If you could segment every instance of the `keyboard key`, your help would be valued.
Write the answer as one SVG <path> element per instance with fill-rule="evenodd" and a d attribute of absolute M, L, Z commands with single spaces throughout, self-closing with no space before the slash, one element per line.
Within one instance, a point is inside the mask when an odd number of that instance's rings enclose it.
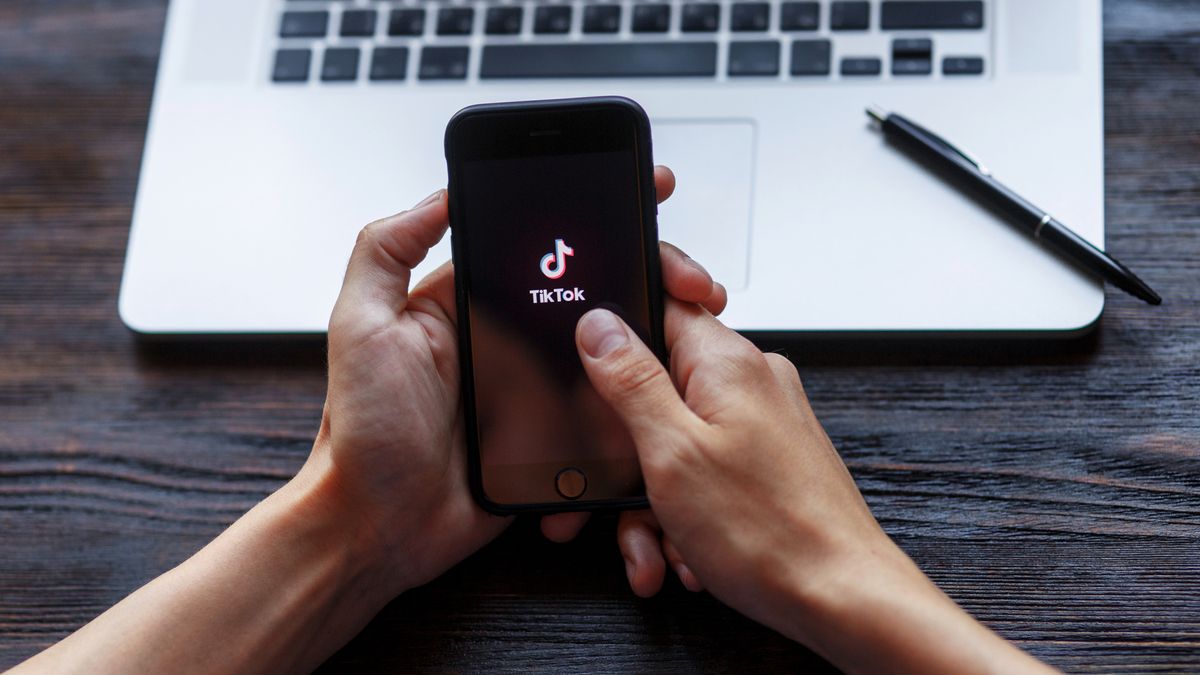
<path fill-rule="evenodd" d="M 406 79 L 408 64 L 408 47 L 378 47 L 374 49 L 370 73 L 370 79 L 374 81 L 394 81 Z"/>
<path fill-rule="evenodd" d="M 569 32 L 571 24 L 572 8 L 568 5 L 543 5 L 536 8 L 534 20 L 534 34 L 561 34 Z"/>
<path fill-rule="evenodd" d="M 474 10 L 470 8 L 459 7 L 445 8 L 438 10 L 436 31 L 438 35 L 469 35 L 472 31 L 474 20 Z"/>
<path fill-rule="evenodd" d="M 790 73 L 794 76 L 826 76 L 830 74 L 831 68 L 831 43 L 827 40 L 796 40 L 792 44 Z"/>
<path fill-rule="evenodd" d="M 735 41 L 729 44 L 729 52 L 728 75 L 733 76 L 773 76 L 779 74 L 780 50 L 780 44 L 776 41 L 739 42 Z"/>
<path fill-rule="evenodd" d="M 502 7 L 488 7 L 485 17 L 485 33 L 491 35 L 514 35 L 520 33 L 523 15 L 522 7 L 514 6 L 506 6 Z"/>
<path fill-rule="evenodd" d="M 784 31 L 813 31 L 819 29 L 820 5 L 816 2 L 785 2 L 781 4 L 780 23 L 780 29 Z"/>
<path fill-rule="evenodd" d="M 481 78 L 657 77 L 715 76 L 717 64 L 717 46 L 715 42 L 677 41 L 665 43 L 629 42 L 606 44 L 589 43 L 486 45 L 482 53 Z"/>
<path fill-rule="evenodd" d="M 669 29 L 670 17 L 670 5 L 663 3 L 642 3 L 634 5 L 633 10 L 631 31 L 639 33 L 650 32 L 665 32 Z"/>
<path fill-rule="evenodd" d="M 389 23 L 388 32 L 389 36 L 419 36 L 424 33 L 425 21 L 425 9 L 394 9 L 389 16 Z"/>
<path fill-rule="evenodd" d="M 932 50 L 932 40 L 927 38 L 897 38 L 892 41 L 893 55 L 914 56 L 927 56 L 931 54 Z"/>
<path fill-rule="evenodd" d="M 374 35 L 376 26 L 377 14 L 375 10 L 345 10 L 341 16 L 340 33 L 341 37 L 369 37 Z"/>
<path fill-rule="evenodd" d="M 465 46 L 427 46 L 422 49 L 420 65 L 418 71 L 418 79 L 425 80 L 466 79 L 469 54 L 469 48 Z"/>
<path fill-rule="evenodd" d="M 908 75 L 929 75 L 932 71 L 932 40 L 924 38 L 905 38 L 892 40 L 892 74 L 897 76 Z"/>
<path fill-rule="evenodd" d="M 769 4 L 765 2 L 742 2 L 733 4 L 731 8 L 730 31 L 766 31 L 769 24 L 770 8 Z"/>
<path fill-rule="evenodd" d="M 720 15 L 720 7 L 718 3 L 702 2 L 685 2 L 682 7 L 681 28 L 682 32 L 714 32 L 719 29 Z"/>
<path fill-rule="evenodd" d="M 841 75 L 846 76 L 875 76 L 880 74 L 882 69 L 880 59 L 871 57 L 848 57 L 841 60 Z"/>
<path fill-rule="evenodd" d="M 279 49 L 276 53 L 272 76 L 274 82 L 302 82 L 308 79 L 311 61 L 311 51 L 307 49 Z"/>
<path fill-rule="evenodd" d="M 831 4 L 830 11 L 831 30 L 865 30 L 869 29 L 870 9 L 870 2 L 860 1 L 836 1 Z"/>
<path fill-rule="evenodd" d="M 982 1 L 939 0 L 907 1 L 884 1 L 881 6 L 881 25 L 884 30 L 920 29 L 983 29 L 983 5 Z"/>
<path fill-rule="evenodd" d="M 321 80 L 329 82 L 334 81 L 352 81 L 357 79 L 359 59 L 359 48 L 353 47 L 349 48 L 326 48 L 324 55 L 324 59 L 321 72 Z"/>
<path fill-rule="evenodd" d="M 929 75 L 932 71 L 932 63 L 930 59 L 901 58 L 892 60 L 892 74 L 896 76 L 915 75 Z"/>
<path fill-rule="evenodd" d="M 283 13 L 280 28 L 280 37 L 325 37 L 328 27 L 329 11 L 288 11 Z"/>
<path fill-rule="evenodd" d="M 585 5 L 583 19 L 583 33 L 615 33 L 619 31 L 621 12 L 621 7 L 617 5 L 599 4 L 600 5 Z"/>
<path fill-rule="evenodd" d="M 983 73 L 984 67 L 984 59 L 979 57 L 949 56 L 944 58 L 943 63 L 943 74 L 948 75 L 979 75 Z"/>

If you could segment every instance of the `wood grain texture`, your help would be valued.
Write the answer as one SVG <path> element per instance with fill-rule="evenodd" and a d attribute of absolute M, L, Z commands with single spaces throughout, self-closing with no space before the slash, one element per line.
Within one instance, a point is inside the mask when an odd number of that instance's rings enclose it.
<path fill-rule="evenodd" d="M 1103 322 L 1091 337 L 1065 344 L 888 342 L 766 344 L 785 349 L 801 369 L 812 401 L 884 526 L 948 594 L 1002 634 L 1057 666 L 1074 671 L 1200 671 L 1200 156 L 1200 14 L 1193 0 L 1122 0 L 1105 3 L 1108 246 L 1167 299 L 1159 309 L 1110 292 Z M 164 15 L 164 0 L 8 0 L 0 5 L 0 593 L 0 667 L 11 665 L 57 640 L 199 547 L 293 473 L 308 451 L 325 391 L 321 343 L 139 344 L 116 319 L 116 299 Z M 550 545 L 526 522 L 435 583 L 398 599 L 323 669 L 354 672 L 476 670 L 822 670 L 828 667 L 804 649 L 673 583 L 658 599 L 638 600 L 626 591 L 611 521 L 601 521 L 573 545 Z"/>

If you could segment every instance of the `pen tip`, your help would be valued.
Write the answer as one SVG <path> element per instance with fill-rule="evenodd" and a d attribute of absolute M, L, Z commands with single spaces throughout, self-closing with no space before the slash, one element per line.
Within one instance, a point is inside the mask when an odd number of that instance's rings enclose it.
<path fill-rule="evenodd" d="M 875 121 L 882 124 L 887 118 L 888 114 L 880 108 L 876 106 L 868 106 L 866 109 L 866 114 Z"/>
<path fill-rule="evenodd" d="M 1131 274 L 1131 287 L 1126 289 L 1136 297 L 1151 305 L 1157 306 L 1162 304 L 1162 298 L 1142 280 Z"/>

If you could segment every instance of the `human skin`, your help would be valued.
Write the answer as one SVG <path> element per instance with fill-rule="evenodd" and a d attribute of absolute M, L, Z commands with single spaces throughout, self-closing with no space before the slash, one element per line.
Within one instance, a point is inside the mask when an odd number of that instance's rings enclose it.
<path fill-rule="evenodd" d="M 472 501 L 467 484 L 452 267 L 444 265 L 410 291 L 411 271 L 447 230 L 446 193 L 439 191 L 411 210 L 372 224 L 358 238 L 329 327 L 329 389 L 313 451 L 297 475 L 183 564 L 152 581 L 68 637 L 18 667 L 14 672 L 308 672 L 349 640 L 393 597 L 431 580 L 494 538 L 511 520 L 488 515 Z M 705 587 L 738 611 L 812 647 L 845 670 L 907 672 L 1033 671 L 1044 667 L 982 627 L 933 586 L 878 527 L 804 397 L 796 372 L 783 358 L 763 354 L 713 318 L 726 304 L 725 290 L 673 246 L 661 249 L 667 301 L 665 330 L 671 357 L 670 374 L 613 314 L 595 310 L 581 319 L 577 332 L 581 360 L 598 394 L 630 428 L 643 467 L 652 511 L 623 515 L 618 534 L 635 592 L 657 591 L 647 566 L 668 559 L 689 587 Z M 583 519 L 568 513 L 543 519 L 543 531 L 558 538 L 573 536 Z M 660 169 L 655 177 L 660 199 L 671 193 L 674 177 Z"/>
<path fill-rule="evenodd" d="M 940 591 L 882 531 L 808 402 L 795 367 L 780 354 L 764 353 L 699 306 L 667 299 L 664 334 L 671 357 L 669 371 L 619 318 L 604 309 L 591 310 L 577 324 L 577 343 L 584 368 L 596 390 L 629 428 L 636 444 L 653 515 L 627 516 L 620 543 L 628 558 L 632 531 L 651 538 L 661 527 L 664 555 L 677 564 L 687 561 L 680 576 L 691 589 L 703 587 L 732 608 L 813 649 L 848 672 L 934 673 L 1053 672 L 977 622 Z"/>
<path fill-rule="evenodd" d="M 460 395 L 452 265 L 443 265 L 410 291 L 411 271 L 448 229 L 445 190 L 439 190 L 413 209 L 368 225 L 358 237 L 329 326 L 329 390 L 311 455 L 295 477 L 182 564 L 150 582 L 65 639 L 17 667 L 14 672 L 305 672 L 314 668 L 359 631 L 392 598 L 441 574 L 498 535 L 511 521 L 486 514 L 473 501 L 467 488 L 464 431 Z M 702 268 L 669 244 L 661 248 L 664 285 L 669 295 L 720 312 L 726 293 Z M 662 168 L 655 173 L 658 196 L 664 200 L 674 188 L 674 176 Z"/>

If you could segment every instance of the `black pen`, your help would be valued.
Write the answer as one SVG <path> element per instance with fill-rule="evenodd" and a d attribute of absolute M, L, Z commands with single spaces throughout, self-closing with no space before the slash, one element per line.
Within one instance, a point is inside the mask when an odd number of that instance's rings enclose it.
<path fill-rule="evenodd" d="M 897 114 L 890 114 L 875 108 L 868 108 L 866 114 L 878 123 L 888 139 L 922 159 L 929 161 L 935 168 L 945 170 L 980 199 L 1082 269 L 1097 275 L 1121 289 L 1153 305 L 1161 305 L 1161 297 L 1125 266 L 1072 231 L 1043 210 L 1038 208 L 993 178 L 990 171 L 967 153 L 932 132 Z"/>

